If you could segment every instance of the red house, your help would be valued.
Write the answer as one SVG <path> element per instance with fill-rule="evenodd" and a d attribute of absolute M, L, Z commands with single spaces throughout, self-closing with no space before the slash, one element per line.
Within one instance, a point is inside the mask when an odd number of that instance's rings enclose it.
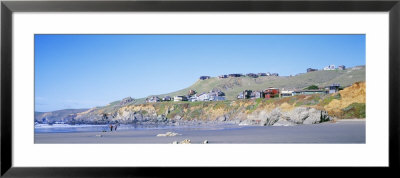
<path fill-rule="evenodd" d="M 277 88 L 269 88 L 265 90 L 264 91 L 264 95 L 266 99 L 275 98 L 279 97 L 279 89 Z"/>

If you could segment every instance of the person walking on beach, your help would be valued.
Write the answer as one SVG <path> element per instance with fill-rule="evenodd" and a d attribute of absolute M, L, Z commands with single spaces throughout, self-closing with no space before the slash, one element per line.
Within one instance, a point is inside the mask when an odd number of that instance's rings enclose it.
<path fill-rule="evenodd" d="M 111 123 L 109 126 L 110 128 L 111 133 L 113 129 L 113 125 Z"/>
<path fill-rule="evenodd" d="M 117 129 L 118 124 L 115 124 L 114 131 L 118 130 Z"/>

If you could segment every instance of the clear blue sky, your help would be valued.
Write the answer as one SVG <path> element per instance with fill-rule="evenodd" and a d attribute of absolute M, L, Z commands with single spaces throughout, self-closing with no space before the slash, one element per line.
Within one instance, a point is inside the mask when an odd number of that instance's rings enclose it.
<path fill-rule="evenodd" d="M 241 73 L 277 72 L 282 76 L 294 75 L 298 73 L 304 73 L 308 67 L 320 69 L 330 64 L 348 66 L 365 65 L 365 35 L 35 35 L 35 111 L 49 111 L 72 108 L 88 108 L 106 105 L 111 102 L 130 96 L 134 98 L 139 98 L 154 94 L 162 94 L 185 88 L 196 82 L 201 75 L 217 76 L 222 74 Z"/>

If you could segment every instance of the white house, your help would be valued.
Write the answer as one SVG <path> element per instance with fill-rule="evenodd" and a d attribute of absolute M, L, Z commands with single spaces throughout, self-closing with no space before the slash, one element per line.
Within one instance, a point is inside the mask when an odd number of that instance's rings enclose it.
<path fill-rule="evenodd" d="M 326 67 L 325 66 L 323 70 L 335 70 L 335 65 L 330 65 Z"/>
<path fill-rule="evenodd" d="M 293 91 L 291 90 L 282 90 L 281 93 L 281 97 L 289 97 L 293 95 Z"/>
<path fill-rule="evenodd" d="M 174 101 L 187 101 L 188 100 L 186 96 L 174 96 Z"/>
<path fill-rule="evenodd" d="M 225 99 L 225 97 L 223 96 L 216 96 L 214 95 L 210 97 L 209 100 L 210 101 L 224 101 Z"/>
<path fill-rule="evenodd" d="M 204 93 L 200 94 L 197 98 L 198 101 L 209 101 L 210 99 L 210 95 L 207 93 Z"/>

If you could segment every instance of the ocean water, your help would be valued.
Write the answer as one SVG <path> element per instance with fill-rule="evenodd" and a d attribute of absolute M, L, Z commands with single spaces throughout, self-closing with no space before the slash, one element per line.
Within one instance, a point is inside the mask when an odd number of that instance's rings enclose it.
<path fill-rule="evenodd" d="M 98 132 L 104 130 L 108 128 L 108 125 L 77 125 L 59 124 L 55 124 L 51 125 L 45 124 L 36 124 L 35 127 L 35 133 L 59 133 L 78 132 Z"/>
<path fill-rule="evenodd" d="M 196 124 L 176 125 L 164 125 L 166 124 L 158 125 L 150 125 L 148 124 L 144 125 L 126 124 L 122 124 L 117 127 L 117 131 L 130 130 L 150 130 L 163 129 L 186 130 L 213 130 L 228 129 L 237 128 L 242 127 L 234 124 L 202 124 L 194 123 Z M 47 125 L 49 124 L 35 124 L 35 133 L 60 133 L 83 132 L 100 132 L 105 131 L 109 132 L 110 130 L 109 125 L 93 125 L 83 124 L 79 125 L 59 124 Z"/>

